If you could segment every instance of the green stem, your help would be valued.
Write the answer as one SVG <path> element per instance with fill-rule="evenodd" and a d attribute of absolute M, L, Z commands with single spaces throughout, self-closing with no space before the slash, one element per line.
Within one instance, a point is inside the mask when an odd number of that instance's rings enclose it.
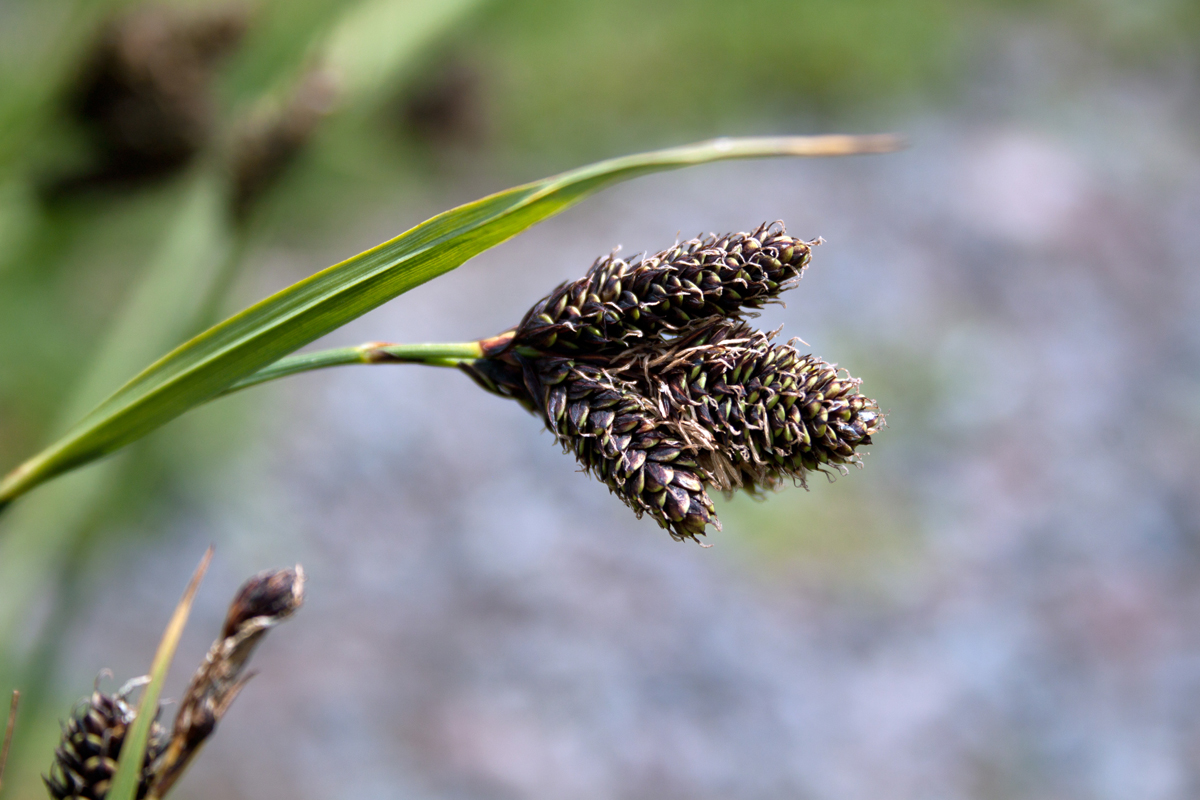
<path fill-rule="evenodd" d="M 413 363 L 444 367 L 454 367 L 464 362 L 484 357 L 486 345 L 506 342 L 510 334 L 475 342 L 417 344 L 394 344 L 382 342 L 371 342 L 352 347 L 339 348 L 285 357 L 233 384 L 217 396 L 222 396 L 263 383 L 295 374 L 335 366 L 353 364 Z M 31 459 L 0 479 L 0 513 L 17 496 L 27 488 L 28 473 L 35 472 L 39 464 Z"/>
<path fill-rule="evenodd" d="M 473 360 L 484 356 L 480 342 L 417 344 L 406 345 L 377 342 L 370 342 L 358 346 L 332 349 L 285 357 L 233 384 L 221 394 L 226 395 L 255 385 L 302 372 L 349 364 L 414 363 L 434 366 L 453 367 L 465 361 Z"/>

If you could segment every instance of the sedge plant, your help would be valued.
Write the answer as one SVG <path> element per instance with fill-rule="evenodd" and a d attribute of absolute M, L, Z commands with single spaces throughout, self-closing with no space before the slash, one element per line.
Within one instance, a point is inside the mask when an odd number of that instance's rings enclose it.
<path fill-rule="evenodd" d="M 292 374 L 342 364 L 412 363 L 460 368 L 488 391 L 516 400 L 541 417 L 559 443 L 638 515 L 649 514 L 676 539 L 695 539 L 718 522 L 708 491 L 774 488 L 789 479 L 803 483 L 809 473 L 859 463 L 858 446 L 869 444 L 883 423 L 878 407 L 847 373 L 749 326 L 746 319 L 801 278 L 816 243 L 789 236 L 781 223 L 764 224 L 747 232 L 691 239 L 630 262 L 602 257 L 581 279 L 562 285 L 542 299 L 510 331 L 461 343 L 406 345 L 379 343 L 294 356 L 293 351 L 614 183 L 658 171 L 736 158 L 843 155 L 889 151 L 899 145 L 895 136 L 819 136 L 722 139 L 605 161 L 495 194 L 438 215 L 389 241 L 300 281 L 203 332 L 153 362 L 83 417 L 56 442 L 19 465 L 0 482 L 0 510 L 43 483 L 112 454 L 182 414 L 219 396 Z M 300 605 L 304 575 L 298 569 L 256 577 L 231 608 L 229 620 L 181 704 L 172 734 L 157 723 L 159 693 L 203 565 L 167 629 L 136 711 L 127 699 L 135 684 L 113 696 L 97 691 L 68 724 L 47 784 L 54 798 L 129 800 L 163 796 L 169 791 L 244 684 L 240 671 L 262 632 Z M 267 603 L 248 617 L 237 608 L 247 598 Z"/>

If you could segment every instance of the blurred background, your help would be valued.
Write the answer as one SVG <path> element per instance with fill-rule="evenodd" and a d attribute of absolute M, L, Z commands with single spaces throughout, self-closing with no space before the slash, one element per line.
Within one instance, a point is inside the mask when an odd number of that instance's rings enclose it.
<path fill-rule="evenodd" d="M 722 134 L 904 131 L 912 146 L 900 154 L 834 160 L 725 163 L 641 179 L 604 193 L 362 318 L 321 343 L 461 341 L 505 330 L 540 296 L 618 245 L 627 256 L 700 233 L 743 230 L 781 218 L 794 236 L 825 238 L 803 283 L 759 321 L 851 370 L 889 416 L 861 471 L 766 498 L 717 501 L 725 526 L 708 549 L 675 542 L 579 472 L 535 419 L 454 371 L 411 366 L 341 368 L 255 389 L 194 411 L 116 457 L 35 490 L 0 518 L 0 688 L 25 691 L 4 800 L 41 797 L 59 725 L 105 667 L 107 690 L 146 670 L 170 610 L 207 543 L 218 548 L 166 692 L 176 698 L 214 635 L 233 591 L 252 571 L 302 562 L 309 576 L 307 606 L 262 646 L 254 680 L 176 792 L 177 798 L 980 798 L 1167 800 L 1200 796 L 1200 18 L 1193 0 L 679 0 L 540 3 L 533 0 L 266 0 L 240 5 L 0 0 L 0 470 L 14 467 L 150 361 L 219 318 L 455 204 L 600 158 Z"/>

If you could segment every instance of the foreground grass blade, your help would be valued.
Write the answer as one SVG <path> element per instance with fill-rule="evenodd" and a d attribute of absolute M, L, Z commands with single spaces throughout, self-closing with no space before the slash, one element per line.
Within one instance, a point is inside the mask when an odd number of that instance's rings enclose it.
<path fill-rule="evenodd" d="M 155 717 L 163 686 L 176 649 L 189 615 L 196 592 L 212 558 L 214 549 L 210 546 L 203 557 L 170 620 L 156 652 L 150 674 L 150 681 L 142 692 L 136 717 L 121 747 L 117 769 L 106 800 L 135 800 L 142 772 L 142 767 L 152 723 Z"/>
<path fill-rule="evenodd" d="M 151 365 L 100 405 L 57 442 L 16 469 L 0 483 L 0 506 L 41 482 L 114 451 L 211 398 L 241 379 L 393 298 L 460 265 L 472 257 L 567 208 L 606 186 L 644 174 L 722 160 L 779 156 L 822 156 L 891 151 L 900 145 L 892 136 L 820 136 L 724 139 L 608 160 L 492 195 L 441 214 L 384 243 L 300 281 L 206 331 Z"/>

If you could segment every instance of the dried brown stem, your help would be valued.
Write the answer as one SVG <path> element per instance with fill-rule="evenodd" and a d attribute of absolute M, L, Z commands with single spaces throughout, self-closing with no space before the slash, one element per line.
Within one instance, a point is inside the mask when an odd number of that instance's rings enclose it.
<path fill-rule="evenodd" d="M 152 800 L 163 797 L 170 790 L 212 733 L 252 674 L 242 674 L 254 649 L 269 629 L 295 612 L 304 601 L 304 572 L 298 564 L 294 569 L 272 570 L 259 573 L 244 584 L 230 606 L 220 637 L 214 642 L 187 689 L 174 722 L 171 740 L 160 760 L 155 765 L 151 791 L 148 796 Z"/>

